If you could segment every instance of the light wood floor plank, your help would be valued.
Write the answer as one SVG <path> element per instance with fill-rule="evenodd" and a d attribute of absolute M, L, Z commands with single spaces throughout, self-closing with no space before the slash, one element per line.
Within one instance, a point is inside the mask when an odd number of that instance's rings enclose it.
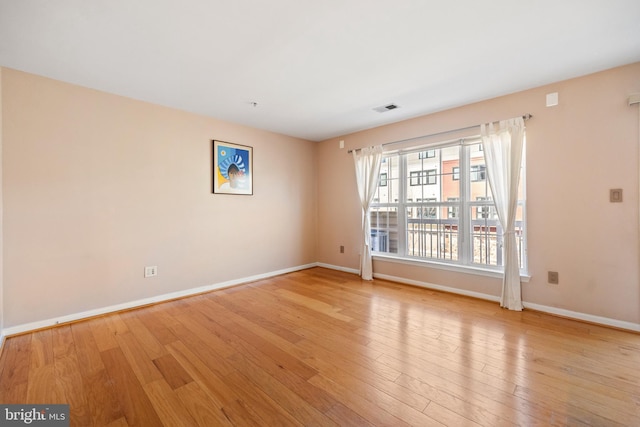
<path fill-rule="evenodd" d="M 143 387 L 146 393 L 164 425 L 169 425 L 179 427 L 197 426 L 197 423 L 165 380 L 161 379 L 144 385 Z"/>
<path fill-rule="evenodd" d="M 35 404 L 53 404 L 66 403 L 64 395 L 58 385 L 58 378 L 56 374 L 54 364 L 49 364 L 36 368 L 30 369 L 29 376 L 26 401 Z"/>
<path fill-rule="evenodd" d="M 121 350 L 127 360 L 129 365 L 141 384 L 146 384 L 164 378 L 148 354 L 139 340 L 130 332 L 121 335 L 118 335 L 116 339 L 119 345 L 119 350 Z"/>
<path fill-rule="evenodd" d="M 164 347 L 149 330 L 139 318 L 137 313 L 139 311 L 129 311 L 121 315 L 125 323 L 128 327 L 131 333 L 144 351 L 151 359 L 155 359 L 166 354 L 166 351 Z M 118 336 L 124 335 L 123 333 Z"/>
<path fill-rule="evenodd" d="M 116 338 L 119 335 L 111 329 L 106 317 L 103 316 L 87 320 L 87 324 L 89 325 L 99 351 L 103 351 L 119 347 Z M 129 331 L 124 331 L 124 333 Z"/>
<path fill-rule="evenodd" d="M 71 354 L 64 354 L 59 357 L 56 356 L 55 365 L 57 384 L 63 396 L 60 403 L 64 403 L 69 404 L 71 421 L 75 425 L 91 425 L 90 408 L 87 399 L 82 378 L 75 353 Z"/>
<path fill-rule="evenodd" d="M 640 335 L 531 311 L 515 312 L 502 309 L 495 303 L 380 280 L 364 281 L 352 274 L 320 268 L 312 268 L 243 285 L 7 338 L 0 359 L 0 403 L 69 403 L 72 426 L 188 425 L 205 426 L 443 426 L 640 426 Z"/>
<path fill-rule="evenodd" d="M 222 306 L 229 312 L 240 318 L 244 319 L 294 344 L 304 338 L 286 327 L 282 326 L 268 318 L 269 313 L 262 315 L 259 311 L 254 308 L 253 304 L 249 303 L 245 300 L 241 300 L 235 303 L 236 298 L 217 296 L 214 294 L 211 298 L 213 301 Z M 241 295 L 240 292 L 232 295 L 234 296 Z"/>
<path fill-rule="evenodd" d="M 510 425 L 517 423 L 518 415 L 516 411 L 488 399 L 482 400 L 466 398 L 465 393 L 460 393 L 458 388 L 454 387 L 450 390 L 443 384 L 436 382 L 432 384 L 421 381 L 403 374 L 396 382 L 417 393 L 429 400 L 428 406 L 423 411 L 433 418 L 442 422 L 451 416 L 449 412 L 453 412 L 481 425 L 489 425 L 493 426 Z M 446 412 L 442 412 L 442 408 L 447 408 Z"/>
<path fill-rule="evenodd" d="M 206 394 L 208 405 L 215 413 L 216 419 L 227 419 L 232 425 L 245 426 L 259 426 L 263 424 L 260 418 L 246 406 L 232 384 L 227 384 L 223 378 L 227 378 L 229 374 L 222 377 L 213 371 L 211 365 L 194 353 L 182 342 L 178 341 L 167 346 L 168 351 L 172 354 L 199 386 L 202 392 Z"/>
<path fill-rule="evenodd" d="M 70 420 L 72 425 L 105 425 L 111 423 L 114 419 L 124 416 L 111 386 L 108 381 L 104 370 L 89 373 L 85 371 L 84 377 L 79 364 L 73 334 L 68 324 L 52 329 L 53 338 L 52 343 L 55 361 L 57 380 L 58 385 L 64 394 L 65 398 L 63 403 L 70 404 Z"/>
<path fill-rule="evenodd" d="M 163 345 L 177 341 L 179 338 L 171 331 L 170 327 L 179 324 L 179 322 L 174 321 L 169 317 L 165 315 L 161 310 L 157 310 L 157 307 L 152 307 L 148 310 L 137 312 L 137 317 L 158 342 Z"/>
<path fill-rule="evenodd" d="M 194 353 L 203 360 L 207 361 L 207 364 L 213 372 L 222 377 L 231 373 L 235 370 L 228 362 L 218 351 L 223 354 L 228 352 L 226 348 L 228 344 L 221 340 L 213 341 L 208 334 L 202 335 L 198 333 L 197 329 L 193 330 L 183 325 L 179 325 L 172 328 L 175 333 L 180 336 L 180 340 L 174 343 L 167 345 L 169 349 L 176 345 L 180 344 L 188 347 L 190 351 Z M 222 344 L 225 348 L 221 349 L 218 344 Z M 229 355 L 235 354 L 232 351 Z"/>
<path fill-rule="evenodd" d="M 171 354 L 168 354 L 152 361 L 169 385 L 174 390 L 193 381 L 190 375 L 186 371 Z"/>
<path fill-rule="evenodd" d="M 295 392 L 264 371 L 261 367 L 253 364 L 243 357 L 235 357 L 235 363 L 239 371 L 243 373 L 251 382 L 284 409 L 305 426 L 339 426 L 332 420 Z"/>
<path fill-rule="evenodd" d="M 406 405 L 418 411 L 423 411 L 430 401 L 414 391 L 391 380 L 384 378 L 377 374 L 374 370 L 360 369 L 351 365 L 345 365 L 339 362 L 336 366 L 331 358 L 324 360 L 320 358 L 314 358 L 314 365 L 320 374 L 347 389 L 370 390 L 367 392 L 376 394 L 380 391 L 396 399 Z"/>
<path fill-rule="evenodd" d="M 310 382 L 332 394 L 338 399 L 356 412 L 361 416 L 376 425 L 411 426 L 431 426 L 442 425 L 440 423 L 421 412 L 388 395 L 387 394 L 365 384 L 363 388 L 356 394 L 352 393 L 350 389 L 326 377 L 322 373 L 312 378 Z"/>
<path fill-rule="evenodd" d="M 3 360 L 0 364 L 3 368 L 0 374 L 0 402 L 7 404 L 14 404 L 26 402 L 30 364 L 31 344 L 32 334 L 27 334 L 7 339 L 5 343 L 2 356 Z"/>
<path fill-rule="evenodd" d="M 46 330 L 41 330 L 33 333 L 31 343 L 31 369 L 37 369 L 53 363 L 54 359 L 53 353 L 52 334 L 51 328 Z"/>
<path fill-rule="evenodd" d="M 83 388 L 74 391 L 76 395 L 81 392 L 85 396 L 91 420 L 91 425 L 97 426 L 109 424 L 121 418 L 125 417 L 124 409 L 120 402 L 119 393 L 114 382 L 107 373 L 106 368 L 98 371 L 94 371 L 82 374 Z M 78 396 L 68 397 L 67 403 L 72 404 L 76 400 L 81 398 Z M 77 406 L 70 407 L 72 417 Z M 74 393 L 70 389 L 69 393 Z"/>
<path fill-rule="evenodd" d="M 71 330 L 73 338 L 73 342 L 75 347 L 80 369 L 83 375 L 87 375 L 93 372 L 104 370 L 105 366 L 100 355 L 100 351 L 95 340 L 89 324 L 88 322 L 78 322 L 71 325 Z"/>
<path fill-rule="evenodd" d="M 233 426 L 231 420 L 225 416 L 221 409 L 212 406 L 210 397 L 200 386 L 197 382 L 194 381 L 174 390 L 181 402 L 199 426 Z"/>
<path fill-rule="evenodd" d="M 251 409 L 251 411 L 259 416 L 264 426 L 303 426 L 303 424 L 295 419 L 292 415 L 259 388 L 255 387 L 247 377 L 237 371 L 224 378 L 233 384 L 236 391 L 240 396 L 245 405 Z"/>
<path fill-rule="evenodd" d="M 162 426 L 163 424 L 160 418 L 160 414 L 155 410 L 151 403 L 140 382 L 136 380 L 136 376 L 133 369 L 129 364 L 123 352 L 119 349 L 110 349 L 101 353 L 102 358 L 108 374 L 109 381 L 113 383 L 119 403 L 130 426 Z"/>

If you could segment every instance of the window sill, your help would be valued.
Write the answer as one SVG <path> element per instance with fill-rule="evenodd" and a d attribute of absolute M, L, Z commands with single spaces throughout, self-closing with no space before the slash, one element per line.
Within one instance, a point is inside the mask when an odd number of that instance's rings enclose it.
<path fill-rule="evenodd" d="M 438 269 L 462 273 L 490 277 L 502 279 L 503 273 L 501 270 L 477 267 L 475 266 L 466 266 L 441 262 L 432 261 L 401 257 L 399 256 L 380 253 L 373 253 L 373 259 L 388 262 Z M 528 283 L 531 277 L 530 275 L 521 273 L 520 277 L 521 282 Z"/>

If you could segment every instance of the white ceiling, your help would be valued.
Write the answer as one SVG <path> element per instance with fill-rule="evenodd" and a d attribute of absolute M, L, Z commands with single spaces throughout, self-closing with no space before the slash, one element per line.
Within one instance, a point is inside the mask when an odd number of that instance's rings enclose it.
<path fill-rule="evenodd" d="M 317 141 L 625 64 L 640 61 L 640 0 L 448 0 L 40 0 L 0 0 L 0 65 L 112 93 L 298 137 Z M 379 114 L 372 109 L 393 102 L 399 109 Z"/>

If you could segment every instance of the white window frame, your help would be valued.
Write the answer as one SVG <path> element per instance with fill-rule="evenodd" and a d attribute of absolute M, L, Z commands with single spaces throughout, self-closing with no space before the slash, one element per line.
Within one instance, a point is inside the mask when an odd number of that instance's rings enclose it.
<path fill-rule="evenodd" d="M 483 175 L 486 180 L 486 168 L 481 168 L 476 165 L 471 165 L 471 145 L 481 144 L 481 138 L 467 138 L 466 140 L 439 144 L 433 148 L 427 148 L 423 147 L 386 153 L 385 158 L 398 157 L 398 183 L 399 187 L 398 200 L 385 203 L 374 203 L 372 207 L 389 208 L 395 208 L 397 212 L 397 253 L 381 252 L 374 252 L 374 256 L 414 264 L 426 264 L 437 267 L 452 270 L 472 272 L 496 277 L 500 277 L 504 267 L 500 265 L 496 266 L 474 262 L 472 237 L 473 229 L 471 224 L 472 210 L 479 208 L 479 202 L 471 199 L 470 188 L 473 178 L 478 179 Z M 407 239 L 408 235 L 407 220 L 409 216 L 407 208 L 415 208 L 415 203 L 407 201 L 407 189 L 411 183 L 407 163 L 407 154 L 419 152 L 419 156 L 427 150 L 435 150 L 449 147 L 459 145 L 459 164 L 452 171 L 454 180 L 460 183 L 460 195 L 459 200 L 454 202 L 445 199 L 445 195 L 441 194 L 442 198 L 435 209 L 442 212 L 445 207 L 447 214 L 440 219 L 451 218 L 449 214 L 452 210 L 457 211 L 458 226 L 457 245 L 457 260 L 449 260 L 437 258 L 409 256 L 408 252 Z M 523 181 L 524 197 L 519 203 L 523 213 L 522 221 L 524 230 L 522 239 L 523 261 L 520 270 L 522 278 L 526 281 L 528 277 L 527 250 L 526 201 L 525 172 L 526 162 L 523 155 L 523 168 L 521 177 Z"/>

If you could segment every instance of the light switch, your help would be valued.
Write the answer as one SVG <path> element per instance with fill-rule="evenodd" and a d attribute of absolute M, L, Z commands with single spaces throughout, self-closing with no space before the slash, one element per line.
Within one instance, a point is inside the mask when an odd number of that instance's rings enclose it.
<path fill-rule="evenodd" d="M 610 192 L 610 202 L 613 203 L 621 203 L 623 200 L 623 190 L 621 189 L 611 189 Z"/>

